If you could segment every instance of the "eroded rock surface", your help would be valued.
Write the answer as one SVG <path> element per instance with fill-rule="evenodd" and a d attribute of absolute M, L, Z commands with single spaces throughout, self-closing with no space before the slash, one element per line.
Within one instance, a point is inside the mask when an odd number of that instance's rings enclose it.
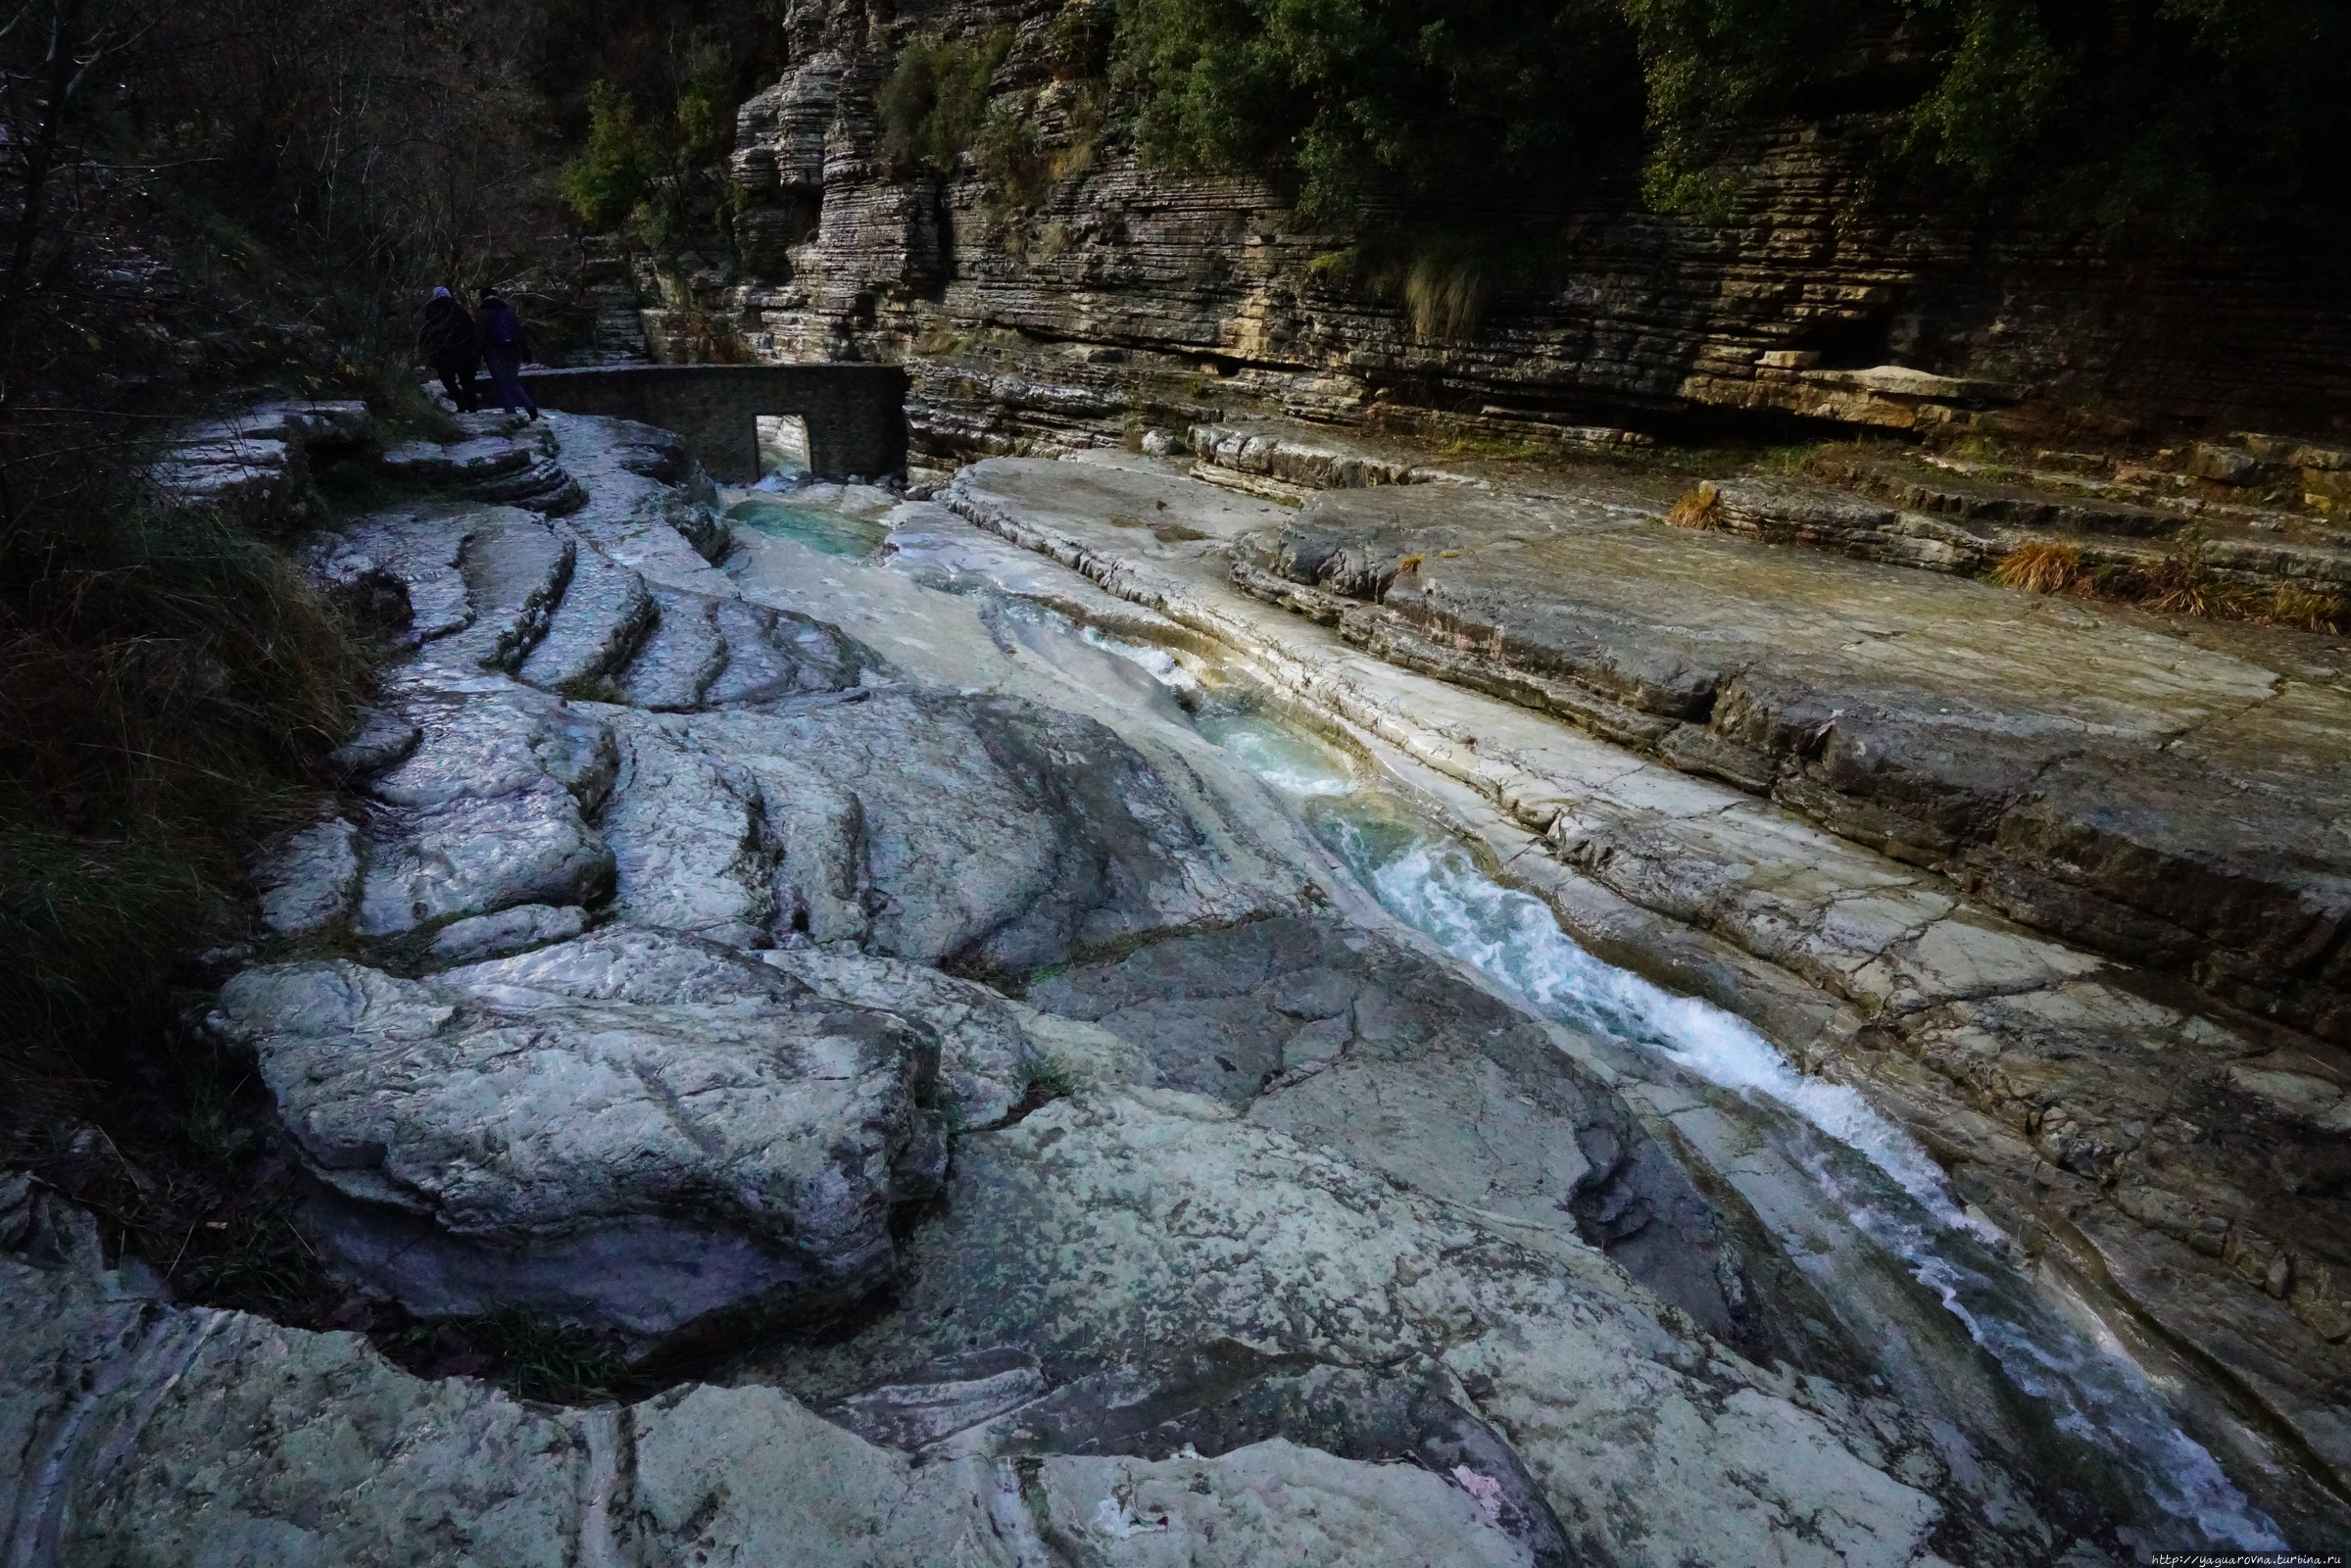
<path fill-rule="evenodd" d="M 886 1228 L 893 1206 L 932 1195 L 947 1157 L 941 1129 L 918 1105 L 937 1072 L 937 1040 L 890 1014 L 814 1002 L 783 973 L 684 937 L 619 927 L 539 951 L 410 982 L 344 961 L 249 969 L 223 989 L 214 1027 L 249 1047 L 311 1168 L 333 1194 L 313 1206 L 309 1226 L 343 1263 L 421 1316 L 462 1316 L 518 1307 L 622 1330 L 643 1342 L 667 1342 L 712 1318 L 811 1317 L 856 1298 L 888 1276 L 896 1252 Z"/>
<path fill-rule="evenodd" d="M 2303 684 L 2326 709 L 2340 675 L 2326 658 L 2266 667 L 2303 643 L 2209 624 L 2162 636 L 2142 618 L 1660 528 L 1639 496 L 1599 486 L 1588 506 L 1393 488 L 1326 493 L 1302 515 L 1187 481 L 1163 465 L 1112 455 L 1085 463 L 987 462 L 961 470 L 943 499 L 961 515 L 1227 649 L 1271 688 L 1345 727 L 1455 810 L 1589 948 L 1750 1017 L 1806 1066 L 1853 1082 L 1936 1151 L 1970 1197 L 2217 1368 L 2222 1385 L 2337 1481 L 2351 1473 L 2335 1411 L 2347 1396 L 2341 1295 L 2351 1258 L 2336 1193 L 2341 1141 L 2323 1124 L 2350 1071 L 2328 1042 L 2233 1013 L 2168 978 L 2134 973 L 2004 919 L 1944 873 L 1879 855 L 1804 819 L 1821 801 L 1858 817 L 1866 801 L 1828 789 L 1838 780 L 1918 784 L 1909 811 L 2016 765 L 2002 740 L 2077 744 L 2084 758 L 2171 757 L 2229 727 L 2294 712 Z M 1830 675 L 1893 701 L 1850 715 L 1874 743 L 1829 768 L 1845 714 L 1778 771 L 1734 781 L 1729 739 L 1673 708 L 1719 695 L 1724 670 Z M 1578 614 L 1498 618 L 1502 642 L 1587 650 L 1590 685 L 1493 655 L 1494 637 L 1423 635 L 1375 599 L 1414 553 L 1413 576 L 1469 569 L 1519 605 L 1536 582 Z M 2308 725 L 2285 748 L 2236 748 L 2232 765 L 2274 773 L 2265 797 L 2213 788 L 2180 800 L 2181 828 L 2226 849 L 2233 814 L 2297 823 L 2287 844 L 2317 844 L 2331 781 L 2298 792 L 2283 780 L 2332 744 Z M 2177 766 L 2161 760 L 2125 783 L 2099 832 L 2162 825 L 2156 788 Z M 2308 866 L 2292 849 L 2247 867 L 2241 906 L 2282 899 Z M 1316 522 L 1336 508 L 1410 511 L 1412 551 L 1369 525 L 1343 537 Z M 2193 898 L 2196 881 L 2146 862 L 2134 898 Z M 1833 686 L 1813 695 L 1816 732 L 1841 706 Z M 1935 742 L 1909 753 L 1874 750 L 1908 734 Z M 2012 671 L 2019 712 L 2004 709 L 2000 669 Z M 1966 598 L 1941 620 L 1918 607 Z M 1699 571 L 1710 550 L 1738 567 Z"/>
<path fill-rule="evenodd" d="M 956 483 L 957 509 L 1093 574 L 1092 587 L 934 509 L 905 508 L 908 560 L 808 565 L 778 543 L 738 594 L 681 454 L 639 426 L 550 420 L 587 502 L 567 516 L 432 504 L 367 518 L 316 553 L 321 572 L 407 636 L 378 715 L 336 763 L 345 791 L 263 879 L 281 936 L 222 991 L 213 1027 L 253 1053 L 312 1184 L 303 1224 L 339 1272 L 426 1319 L 499 1312 L 597 1329 L 638 1351 L 729 1356 L 727 1382 L 578 1410 L 523 1405 L 471 1381 L 411 1378 L 357 1342 L 153 1300 L 71 1224 L 0 1188 L 0 1245 L 38 1236 L 40 1267 L 0 1258 L 0 1397 L 25 1444 L 1 1470 L 8 1529 L 61 1562 L 395 1562 L 414 1541 L 454 1562 L 1347 1563 L 2098 1564 L 2128 1507 L 1984 1436 L 2014 1429 L 1978 1347 L 1920 1376 L 1877 1381 L 1870 1347 L 1799 1278 L 1817 1248 L 1747 1199 L 1786 1178 L 1784 1152 L 1670 1072 L 1634 1085 L 1587 1039 L 1539 1021 L 1347 891 L 1300 825 L 1186 724 L 1188 692 L 1143 651 L 1088 641 L 1069 617 L 1178 640 L 1280 627 L 1246 656 L 1297 687 L 1339 686 L 1361 712 L 1404 678 L 1473 753 L 1538 716 L 1405 674 L 1229 587 L 1223 543 L 1286 513 L 1142 469 L 1001 466 Z M 1715 958 L 1837 1041 L 1858 995 L 1919 1027 L 1916 1071 L 2020 1081 L 2018 1007 L 2097 976 L 2099 964 L 1963 907 L 1935 873 L 1888 864 L 1754 803 L 1562 732 L 1600 775 L 1581 808 L 1630 833 L 1637 772 L 1660 820 L 1746 856 L 1786 832 L 1762 890 L 1661 840 L 1650 863 L 1754 930 L 1779 917 L 1780 958 L 1804 970 Z M 2244 1084 L 2323 1125 L 2340 1106 L 2299 1057 L 2230 1058 Z M 2274 1366 L 2306 1416 L 2324 1385 L 2288 1347 Z M 1896 1269 L 1855 1294 L 1942 1308 Z M 877 657 L 885 633 L 922 679 Z"/>
<path fill-rule="evenodd" d="M 349 1335 L 291 1331 L 247 1314 L 172 1307 L 140 1295 L 119 1275 L 0 1260 L 0 1525 L 24 1561 L 171 1568 L 267 1560 L 293 1568 L 565 1568 L 581 1562 L 690 1561 L 738 1568 L 934 1567 L 1023 1568 L 1059 1561 L 1247 1568 L 1274 1559 L 1336 1568 L 1492 1568 L 1529 1563 L 1530 1553 L 1473 1492 L 1418 1467 L 1347 1459 L 1275 1439 L 1204 1458 L 1056 1457 L 1039 1465 L 979 1458 L 922 1465 L 822 1419 L 775 1388 L 684 1388 L 633 1404 L 569 1410 L 520 1402 L 474 1379 L 417 1380 Z"/>
<path fill-rule="evenodd" d="M 1855 1402 L 1797 1377 L 1763 1372 L 1666 1327 L 1599 1252 L 1530 1250 L 1403 1184 L 1238 1118 L 1214 1100 L 1168 1091 L 1128 1090 L 1055 1103 L 1004 1130 L 962 1142 L 943 1221 L 918 1237 L 898 1311 L 840 1348 L 778 1370 L 800 1396 L 820 1402 L 934 1375 L 933 1358 L 974 1347 L 1018 1346 L 1036 1356 L 1057 1387 L 979 1425 L 930 1440 L 926 1452 L 1057 1450 L 1100 1445 L 1169 1454 L 1278 1421 L 1284 1409 L 1324 1407 L 1322 1442 L 1491 1482 L 1497 1516 L 1535 1561 L 1643 1562 L 1677 1551 L 1700 1561 L 1913 1563 L 1927 1557 L 1951 1512 L 1928 1491 L 1943 1473 L 1890 1403 Z M 2029 1543 L 1977 1535 L 1964 1554 L 1976 1561 L 2028 1560 Z M 1657 1486 L 1653 1457 L 1674 1453 L 1673 1485 Z M 1801 1538 L 1781 1528 L 1789 1516 L 1812 1522 Z"/>
<path fill-rule="evenodd" d="M 1098 1023 L 1126 1040 L 1156 1068 L 1162 1085 L 1214 1097 L 1258 1125 L 1325 1149 L 1494 1222 L 1514 1223 L 1539 1236 L 1594 1247 L 1722 1339 L 1786 1357 L 1787 1346 L 1752 1297 L 1735 1247 L 1710 1206 L 1609 1089 L 1580 1072 L 1545 1027 L 1451 971 L 1380 936 L 1310 919 L 1284 918 L 1157 943 L 1117 963 L 1066 969 L 1029 988 L 1026 1000 L 1050 1011 Z"/>

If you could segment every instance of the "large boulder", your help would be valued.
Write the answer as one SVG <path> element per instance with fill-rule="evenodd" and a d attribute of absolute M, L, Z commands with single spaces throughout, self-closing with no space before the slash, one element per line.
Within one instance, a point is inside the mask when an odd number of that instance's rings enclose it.
<path fill-rule="evenodd" d="M 890 1278 L 898 1255 L 888 1227 L 893 1208 L 935 1192 L 947 1153 L 938 1120 L 919 1106 L 938 1071 L 936 1037 L 890 1014 L 816 1000 L 787 974 L 715 946 L 674 934 L 614 928 L 525 955 L 407 981 L 344 960 L 249 969 L 224 987 L 214 1024 L 250 1050 L 320 1192 L 305 1223 L 335 1262 L 422 1317 L 523 1308 L 612 1331 L 649 1348 L 747 1317 L 810 1319 L 834 1310 Z"/>

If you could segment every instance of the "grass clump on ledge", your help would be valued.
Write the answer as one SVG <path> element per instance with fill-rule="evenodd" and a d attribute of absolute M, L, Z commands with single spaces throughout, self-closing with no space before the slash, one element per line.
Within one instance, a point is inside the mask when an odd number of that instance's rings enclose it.
<path fill-rule="evenodd" d="M 1721 524 L 1719 491 L 1711 481 L 1702 481 L 1696 488 L 1681 497 L 1667 513 L 1665 521 L 1676 527 L 1701 531 L 1717 529 Z"/>
<path fill-rule="evenodd" d="M 2077 547 L 2043 542 L 2023 544 L 2003 557 L 1992 569 L 1991 580 L 2002 586 L 2035 594 L 2062 593 L 2074 587 L 2082 575 L 2082 554 Z"/>

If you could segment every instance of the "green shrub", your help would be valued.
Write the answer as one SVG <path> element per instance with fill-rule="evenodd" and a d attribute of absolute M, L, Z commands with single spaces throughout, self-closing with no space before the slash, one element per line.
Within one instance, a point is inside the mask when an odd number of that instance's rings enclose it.
<path fill-rule="evenodd" d="M 685 83 L 667 110 L 650 121 L 637 101 L 607 80 L 589 90 L 588 126 L 581 152 L 562 169 L 559 179 L 565 202 L 590 229 L 609 231 L 627 225 L 643 243 L 660 252 L 702 235 L 722 231 L 738 198 L 726 173 L 726 156 L 731 144 L 731 109 L 714 65 Z"/>
<path fill-rule="evenodd" d="M 1009 53 L 1011 34 L 1001 30 L 975 44 L 920 35 L 908 39 L 900 49 L 893 72 L 876 95 L 884 155 L 896 171 L 905 173 L 920 169 L 951 175 L 986 122 L 991 78 Z"/>
<path fill-rule="evenodd" d="M 560 178 L 564 197 L 581 220 L 593 229 L 610 230 L 633 214 L 651 182 L 658 156 L 648 127 L 641 123 L 635 102 L 607 80 L 592 86 L 589 99 L 589 126 L 581 154 L 563 169 Z"/>
<path fill-rule="evenodd" d="M 1001 104 L 990 112 L 980 130 L 973 150 L 975 166 L 990 187 L 995 203 L 1004 208 L 1025 208 L 1035 203 L 1052 183 L 1052 163 L 1042 149 L 1036 129 L 1015 107 Z"/>

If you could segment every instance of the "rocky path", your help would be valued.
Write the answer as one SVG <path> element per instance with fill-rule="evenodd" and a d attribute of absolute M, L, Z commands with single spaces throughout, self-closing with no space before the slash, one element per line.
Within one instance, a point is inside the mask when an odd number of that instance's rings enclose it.
<path fill-rule="evenodd" d="M 21 1563 L 1624 1564 L 2104 1564 L 2144 1541 L 2245 1541 L 2254 1524 L 2199 1526 L 2085 1470 L 1964 1340 L 1905 1362 L 1821 1297 L 1819 1260 L 1853 1244 L 1792 1245 L 1784 1215 L 1818 1186 L 1719 1089 L 1540 1015 L 1384 912 L 1293 809 L 1194 723 L 1171 651 L 1292 697 L 1453 782 L 1514 855 L 1577 811 L 1624 853 L 1528 870 L 1581 930 L 1744 1006 L 1931 1134 L 2001 1220 L 2083 1249 L 2183 1337 L 2203 1333 L 2261 1407 L 2230 1460 L 2268 1464 L 2273 1429 L 2331 1456 L 2336 1386 L 2307 1353 L 2311 1271 L 2265 1296 L 2133 1217 L 2131 1190 L 2033 1155 L 2023 1134 L 1963 1102 L 1947 1060 L 2123 1062 L 2158 1030 L 2181 1059 L 2231 1059 L 2211 1023 L 2121 989 L 2100 963 L 1969 907 L 1947 882 L 1508 705 L 1405 671 L 1232 587 L 1223 544 L 1291 514 L 1143 466 L 1000 463 L 966 471 L 942 507 L 897 507 L 888 560 L 851 561 L 724 524 L 673 440 L 622 421 L 560 417 L 530 460 L 406 454 L 444 493 L 319 535 L 315 569 L 403 641 L 378 710 L 338 759 L 347 785 L 260 868 L 257 959 L 223 987 L 208 1027 L 251 1056 L 304 1166 L 303 1232 L 339 1274 L 425 1322 L 504 1312 L 594 1330 L 667 1393 L 565 1409 L 400 1370 L 364 1342 L 166 1298 L 134 1259 L 110 1269 L 86 1218 L 21 1176 L 0 1185 L 0 1537 Z M 1897 1271 L 1838 1293 L 1932 1314 L 1932 1298 Z M 528 488 L 523 508 L 460 496 L 474 461 Z M 2281 1479 L 2264 1494 L 2299 1522 L 2327 1506 Z M 1720 911 L 1685 924 L 1657 885 Z M 2184 1305 L 2143 1283 L 2171 1267 Z"/>

